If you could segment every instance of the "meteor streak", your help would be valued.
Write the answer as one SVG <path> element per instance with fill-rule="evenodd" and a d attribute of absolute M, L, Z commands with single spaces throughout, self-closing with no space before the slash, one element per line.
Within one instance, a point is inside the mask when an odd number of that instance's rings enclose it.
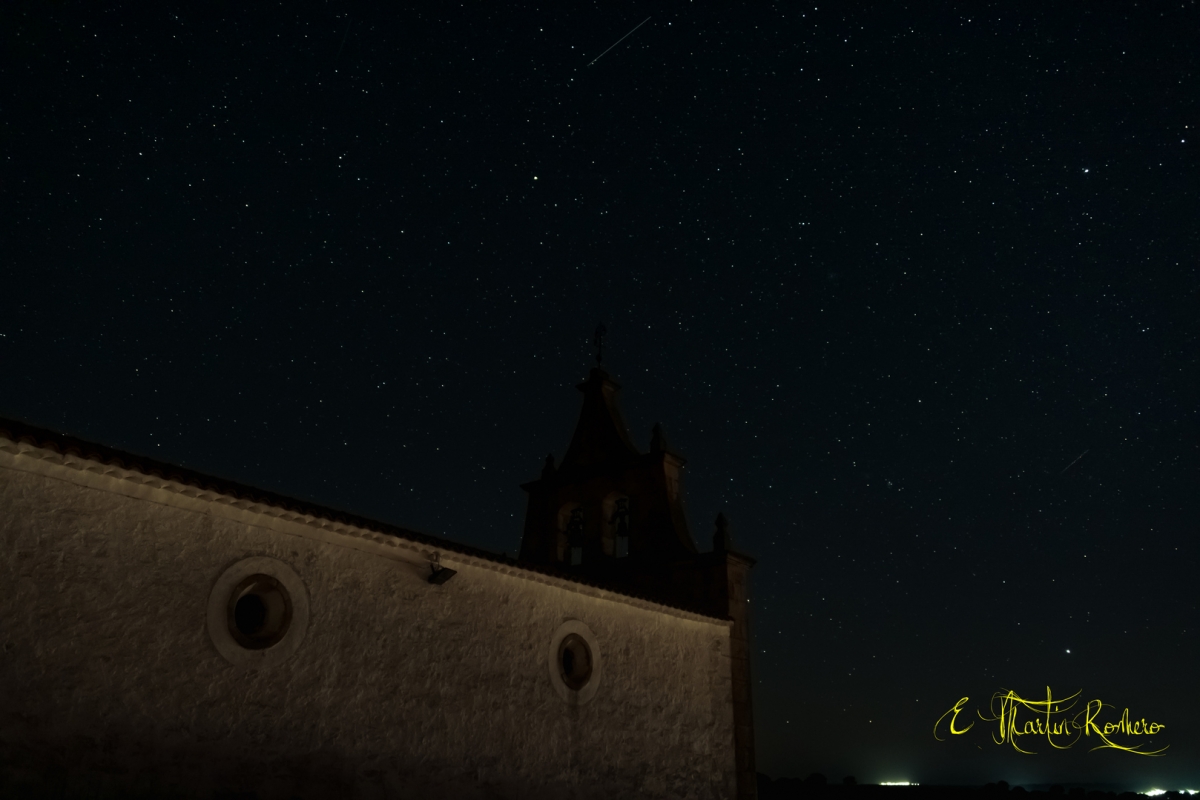
<path fill-rule="evenodd" d="M 627 38 L 634 32 L 648 21 L 652 17 L 648 17 L 632 29 L 589 63 L 585 66 L 590 66 L 597 61 Z"/>
<path fill-rule="evenodd" d="M 1076 463 L 1085 455 L 1091 450 L 1089 449 L 1084 451 L 1078 456 L 1060 472 L 1060 475 L 1064 474 L 1072 466 Z"/>

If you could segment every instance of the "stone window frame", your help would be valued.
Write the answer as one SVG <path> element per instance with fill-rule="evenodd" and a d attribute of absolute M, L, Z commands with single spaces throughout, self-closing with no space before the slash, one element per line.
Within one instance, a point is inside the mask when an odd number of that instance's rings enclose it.
<path fill-rule="evenodd" d="M 290 658 L 300 647 L 305 637 L 309 622 L 309 598 L 304 582 L 287 563 L 265 556 L 255 556 L 240 560 L 226 568 L 216 580 L 208 598 L 206 624 L 209 637 L 217 651 L 224 659 L 235 666 L 256 669 L 273 667 Z M 286 592 L 291 611 L 289 624 L 278 641 L 265 648 L 251 649 L 240 644 L 230 630 L 230 608 L 232 595 L 247 579 L 257 575 L 264 575 L 274 579 Z"/>
<path fill-rule="evenodd" d="M 597 693 L 603 678 L 603 661 L 600 648 L 595 634 L 586 623 L 577 619 L 568 619 L 559 626 L 551 637 L 547 654 L 547 663 L 551 685 L 560 698 L 569 705 L 575 706 L 583 705 L 593 699 Z M 560 671 L 560 648 L 567 636 L 576 635 L 586 643 L 591 661 L 591 674 L 586 684 L 578 689 L 572 689 L 564 680 Z"/>

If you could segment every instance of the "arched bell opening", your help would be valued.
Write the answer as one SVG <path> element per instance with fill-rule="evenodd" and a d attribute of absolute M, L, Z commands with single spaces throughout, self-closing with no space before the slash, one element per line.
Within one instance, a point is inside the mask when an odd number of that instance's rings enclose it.
<path fill-rule="evenodd" d="M 556 560 L 560 563 L 571 565 L 578 565 L 582 563 L 585 523 L 584 510 L 579 503 L 567 503 L 560 508 L 557 519 Z"/>
<path fill-rule="evenodd" d="M 602 545 L 604 554 L 611 557 L 622 558 L 628 556 L 630 549 L 629 545 L 631 524 L 631 499 L 622 493 L 611 493 L 602 504 L 603 523 Z"/>

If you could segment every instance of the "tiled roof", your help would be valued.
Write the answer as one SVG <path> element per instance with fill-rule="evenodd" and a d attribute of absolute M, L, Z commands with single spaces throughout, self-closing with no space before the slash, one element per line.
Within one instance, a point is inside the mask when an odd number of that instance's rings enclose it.
<path fill-rule="evenodd" d="M 16 443 L 24 442 L 36 447 L 194 487 L 202 491 L 217 493 L 243 500 L 403 539 L 497 564 L 540 574 L 714 619 L 727 619 L 703 610 L 664 601 L 659 598 L 631 591 L 627 588 L 584 579 L 578 575 L 548 566 L 526 563 L 510 557 L 327 507 L 116 449 L 8 418 L 0 417 L 0 437 Z"/>

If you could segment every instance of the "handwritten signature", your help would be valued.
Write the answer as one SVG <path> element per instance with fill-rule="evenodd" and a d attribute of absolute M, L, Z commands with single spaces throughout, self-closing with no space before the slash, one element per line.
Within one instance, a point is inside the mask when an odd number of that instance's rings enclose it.
<path fill-rule="evenodd" d="M 991 737 L 996 744 L 1010 743 L 1020 753 L 1034 754 L 1017 743 L 1019 738 L 1025 736 L 1044 736 L 1053 748 L 1063 750 L 1071 748 L 1083 737 L 1097 736 L 1099 742 L 1091 751 L 1109 748 L 1140 755 L 1161 756 L 1168 747 L 1150 751 L 1142 749 L 1146 744 L 1122 744 L 1109 737 L 1149 736 L 1157 734 L 1167 726 L 1157 722 L 1146 722 L 1145 718 L 1130 720 L 1128 707 L 1117 721 L 1100 722 L 1098 718 L 1104 708 L 1116 708 L 1097 699 L 1089 700 L 1080 711 L 1070 713 L 1078 704 L 1081 691 L 1067 697 L 1055 699 L 1047 686 L 1045 701 L 1024 698 L 1009 690 L 994 693 L 989 704 L 990 717 L 976 709 L 976 713 L 983 722 L 999 722 L 998 735 L 994 732 Z M 938 733 L 944 722 L 949 717 L 948 731 L 952 735 L 964 735 L 974 727 L 975 721 L 961 728 L 957 724 L 959 714 L 970 698 L 963 697 L 935 722 L 933 733 L 938 742 L 946 740 Z M 1022 710 L 1032 713 L 1033 717 L 1022 720 L 1017 719 Z"/>

